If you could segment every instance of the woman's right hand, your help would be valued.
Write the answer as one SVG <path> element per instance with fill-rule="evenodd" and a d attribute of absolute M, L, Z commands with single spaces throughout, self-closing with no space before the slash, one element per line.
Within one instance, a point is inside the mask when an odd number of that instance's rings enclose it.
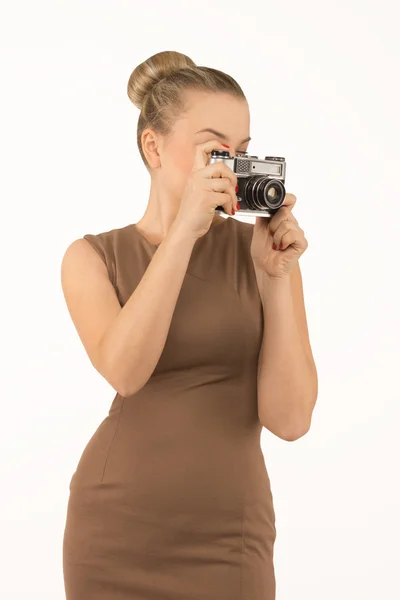
<path fill-rule="evenodd" d="M 235 189 L 237 184 L 237 177 L 230 167 L 221 161 L 208 165 L 209 156 L 212 150 L 227 150 L 222 144 L 215 140 L 200 144 L 197 147 L 192 171 L 189 176 L 182 196 L 179 209 L 174 222 L 184 227 L 186 232 L 191 234 L 196 239 L 206 234 L 209 230 L 215 214 L 215 208 L 222 205 L 226 214 L 232 215 L 236 209 L 237 197 Z"/>

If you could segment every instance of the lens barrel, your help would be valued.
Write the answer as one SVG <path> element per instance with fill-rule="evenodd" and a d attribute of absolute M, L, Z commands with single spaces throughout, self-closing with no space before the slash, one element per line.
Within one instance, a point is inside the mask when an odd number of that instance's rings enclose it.
<path fill-rule="evenodd" d="M 268 178 L 268 177 L 255 175 L 246 179 L 243 190 L 243 198 L 249 207 L 254 210 L 263 210 L 267 209 L 276 210 L 283 204 L 285 196 L 285 189 L 281 181 Z"/>

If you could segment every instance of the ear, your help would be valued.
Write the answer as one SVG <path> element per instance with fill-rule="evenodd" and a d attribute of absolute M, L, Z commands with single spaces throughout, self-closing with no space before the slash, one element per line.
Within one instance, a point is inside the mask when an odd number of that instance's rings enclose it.
<path fill-rule="evenodd" d="M 161 160 L 160 155 L 158 150 L 159 146 L 159 140 L 157 135 L 151 128 L 147 128 L 142 132 L 141 141 L 143 152 L 150 166 L 155 169 L 161 167 Z"/>

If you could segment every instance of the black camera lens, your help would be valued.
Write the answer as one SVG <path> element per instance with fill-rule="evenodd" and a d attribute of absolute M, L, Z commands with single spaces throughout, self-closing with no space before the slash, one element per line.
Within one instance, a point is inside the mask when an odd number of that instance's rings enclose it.
<path fill-rule="evenodd" d="M 276 210 L 283 204 L 285 196 L 285 189 L 281 181 L 262 176 L 252 176 L 247 179 L 244 187 L 243 194 L 245 201 L 252 210 L 263 210 L 267 209 Z"/>
<path fill-rule="evenodd" d="M 211 157 L 216 157 L 229 158 L 230 156 L 230 155 L 229 151 L 217 150 L 212 150 L 211 153 Z"/>

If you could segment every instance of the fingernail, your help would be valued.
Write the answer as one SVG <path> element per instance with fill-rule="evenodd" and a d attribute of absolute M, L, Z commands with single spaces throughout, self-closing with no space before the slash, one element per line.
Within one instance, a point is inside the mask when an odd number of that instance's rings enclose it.
<path fill-rule="evenodd" d="M 281 249 L 283 249 L 283 244 L 281 241 L 280 248 Z"/>
<path fill-rule="evenodd" d="M 271 230 L 270 229 L 270 233 L 272 237 L 274 236 L 274 232 Z"/>
<path fill-rule="evenodd" d="M 220 144 L 223 146 L 227 148 L 231 147 L 225 144 Z"/>
<path fill-rule="evenodd" d="M 277 248 L 276 244 L 274 242 L 272 246 L 275 251 Z"/>
<path fill-rule="evenodd" d="M 236 185 L 235 190 L 237 193 L 239 191 L 239 187 L 240 186 Z"/>
<path fill-rule="evenodd" d="M 234 215 L 235 214 L 235 210 L 233 208 L 231 214 Z"/>
<path fill-rule="evenodd" d="M 236 204 L 237 211 L 238 210 L 240 210 L 240 205 L 238 201 Z"/>

